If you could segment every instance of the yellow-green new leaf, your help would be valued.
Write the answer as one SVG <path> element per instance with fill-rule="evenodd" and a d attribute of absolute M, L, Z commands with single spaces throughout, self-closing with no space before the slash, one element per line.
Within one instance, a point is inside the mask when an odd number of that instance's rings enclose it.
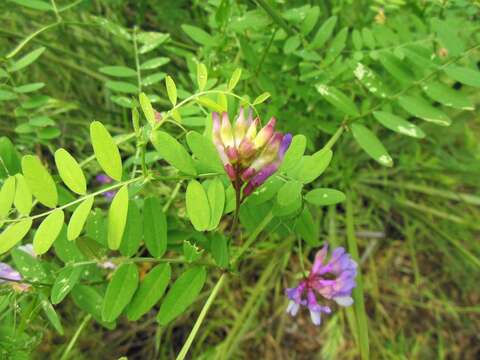
<path fill-rule="evenodd" d="M 83 195 L 86 193 L 86 182 L 84 174 L 79 164 L 67 150 L 61 148 L 56 151 L 54 156 L 56 165 L 60 176 L 62 180 L 69 189 L 78 194 Z"/>
<path fill-rule="evenodd" d="M 197 231 L 203 231 L 207 230 L 210 224 L 210 207 L 207 195 L 203 186 L 196 180 L 191 180 L 187 187 L 186 194 L 186 203 L 187 213 L 189 217 L 192 224 Z"/>
<path fill-rule="evenodd" d="M 93 121 L 90 126 L 90 133 L 93 149 L 98 162 L 107 175 L 120 182 L 122 175 L 122 163 L 118 147 L 110 134 L 103 124 L 97 121 Z"/>
<path fill-rule="evenodd" d="M 203 91 L 205 88 L 207 82 L 208 76 L 208 74 L 206 66 L 202 63 L 198 63 L 197 66 L 197 81 L 199 88 L 200 91 Z"/>
<path fill-rule="evenodd" d="M 10 210 L 14 201 L 16 191 L 15 189 L 16 185 L 16 181 L 14 176 L 9 176 L 5 181 L 1 188 L 0 193 L 0 225 L 3 218 L 7 217 Z"/>
<path fill-rule="evenodd" d="M 371 157 L 382 165 L 389 167 L 393 166 L 393 161 L 391 157 L 383 145 L 373 132 L 364 126 L 359 124 L 353 123 L 351 127 L 352 132 L 355 139 L 362 149 Z"/>
<path fill-rule="evenodd" d="M 232 75 L 228 83 L 228 90 L 231 91 L 234 89 L 241 77 L 242 71 L 242 69 L 241 68 L 237 68 L 232 74 Z"/>
<path fill-rule="evenodd" d="M 171 77 L 167 75 L 165 80 L 167 93 L 170 101 L 173 105 L 174 106 L 176 105 L 177 101 L 177 91 L 176 86 L 174 81 Z"/>
<path fill-rule="evenodd" d="M 257 105 L 262 103 L 266 101 L 270 96 L 270 94 L 269 92 L 265 92 L 260 95 L 254 100 L 253 105 Z"/>
<path fill-rule="evenodd" d="M 35 253 L 39 255 L 46 253 L 50 248 L 60 233 L 63 225 L 64 219 L 64 212 L 60 209 L 56 209 L 49 215 L 45 218 L 38 228 L 35 234 L 33 241 L 33 245 Z"/>
<path fill-rule="evenodd" d="M 117 250 L 120 246 L 122 240 L 123 234 L 125 228 L 128 210 L 128 188 L 125 184 L 117 193 L 112 201 L 109 211 L 108 216 L 108 244 L 109 248 L 113 250 Z"/>
<path fill-rule="evenodd" d="M 30 213 L 33 204 L 32 201 L 32 195 L 23 175 L 21 174 L 16 174 L 16 188 L 14 202 L 15 206 L 20 214 L 27 217 Z"/>
<path fill-rule="evenodd" d="M 75 210 L 72 215 L 69 222 L 67 229 L 67 239 L 71 241 L 76 239 L 80 234 L 84 227 L 86 221 L 91 210 L 94 201 L 94 197 L 92 196 L 83 201 Z"/>
<path fill-rule="evenodd" d="M 43 165 L 37 156 L 29 155 L 25 155 L 22 159 L 22 171 L 28 186 L 32 193 L 37 199 L 41 203 L 46 206 L 52 208 L 56 207 L 58 200 L 58 195 L 55 183 L 49 172 L 47 170 Z"/>
<path fill-rule="evenodd" d="M 155 123 L 155 113 L 150 101 L 150 100 L 146 94 L 142 92 L 139 96 L 139 101 L 143 112 L 148 122 L 152 125 Z"/>
<path fill-rule="evenodd" d="M 25 219 L 7 227 L 0 235 L 0 254 L 3 254 L 9 250 L 19 242 L 20 242 L 30 229 L 32 225 L 32 219 Z"/>

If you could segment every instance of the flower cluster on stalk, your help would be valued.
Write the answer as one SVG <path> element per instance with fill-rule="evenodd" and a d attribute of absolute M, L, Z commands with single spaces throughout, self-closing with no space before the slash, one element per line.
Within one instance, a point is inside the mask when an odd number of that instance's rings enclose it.
<path fill-rule="evenodd" d="M 335 301 L 338 305 L 346 307 L 353 304 L 352 291 L 356 285 L 355 279 L 357 274 L 357 264 L 345 250 L 343 247 L 335 248 L 329 261 L 325 263 L 329 245 L 325 245 L 322 249 L 317 252 L 312 268 L 307 278 L 301 281 L 297 287 L 286 289 L 286 295 L 290 301 L 287 310 L 290 315 L 296 316 L 301 306 L 305 306 L 309 309 L 312 322 L 316 325 L 320 325 L 321 321 L 321 313 L 329 314 L 332 311 L 329 305 L 318 304 L 317 295 L 327 301 Z"/>
<path fill-rule="evenodd" d="M 278 170 L 292 141 L 292 134 L 283 134 L 275 130 L 276 119 L 272 117 L 268 123 L 258 132 L 260 121 L 258 117 L 254 119 L 251 110 L 246 118 L 244 111 L 241 107 L 233 128 L 226 112 L 221 114 L 217 113 L 212 113 L 213 123 L 213 129 L 212 138 L 224 166 L 225 170 L 237 192 L 243 191 L 243 197 L 248 196 Z"/>

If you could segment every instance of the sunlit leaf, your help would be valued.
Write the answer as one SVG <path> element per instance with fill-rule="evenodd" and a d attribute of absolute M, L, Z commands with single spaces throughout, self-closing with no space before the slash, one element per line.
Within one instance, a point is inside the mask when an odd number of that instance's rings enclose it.
<path fill-rule="evenodd" d="M 128 186 L 124 185 L 116 194 L 111 203 L 108 214 L 108 245 L 110 249 L 115 250 L 119 248 L 121 243 L 126 223 L 128 211 L 129 197 L 128 190 Z"/>
<path fill-rule="evenodd" d="M 362 149 L 371 157 L 382 165 L 389 167 L 393 166 L 393 161 L 391 157 L 388 153 L 383 145 L 373 132 L 364 126 L 355 122 L 351 127 L 352 133 L 355 139 Z"/>
<path fill-rule="evenodd" d="M 78 194 L 82 195 L 86 193 L 86 182 L 85 177 L 82 170 L 80 166 L 73 156 L 66 150 L 61 148 L 55 152 L 54 156 L 56 165 L 60 176 L 63 181 L 68 188 L 74 192 Z"/>
<path fill-rule="evenodd" d="M 118 147 L 108 131 L 103 124 L 97 121 L 93 121 L 90 126 L 90 135 L 95 155 L 100 165 L 107 175 L 120 182 L 122 175 L 122 163 Z"/>
<path fill-rule="evenodd" d="M 39 202 L 48 207 L 53 208 L 57 205 L 58 197 L 56 186 L 53 179 L 38 157 L 31 155 L 25 155 L 22 159 L 22 171 L 28 186 L 33 194 Z"/>
<path fill-rule="evenodd" d="M 64 212 L 60 209 L 56 209 L 45 218 L 40 225 L 35 233 L 33 240 L 33 245 L 35 253 L 39 255 L 46 253 L 50 248 L 59 235 L 64 223 Z"/>

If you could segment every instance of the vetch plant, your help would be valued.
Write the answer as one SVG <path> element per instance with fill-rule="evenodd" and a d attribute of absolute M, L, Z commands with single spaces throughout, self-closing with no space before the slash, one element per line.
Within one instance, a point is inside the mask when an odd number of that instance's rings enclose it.
<path fill-rule="evenodd" d="M 302 308 L 308 309 L 313 325 L 321 325 L 322 316 L 346 306 L 350 309 L 332 314 L 327 325 L 319 329 L 343 346 L 342 332 L 334 324 L 348 323 L 361 359 L 370 359 L 364 288 L 365 265 L 376 244 L 358 250 L 352 201 L 368 197 L 376 207 L 391 211 L 400 205 L 458 223 L 466 223 L 465 218 L 433 210 L 404 199 L 404 189 L 476 204 L 476 197 L 426 189 L 418 184 L 395 184 L 403 193 L 390 202 L 367 185 L 385 185 L 394 163 L 404 165 L 394 171 L 411 173 L 412 160 L 403 157 L 405 138 L 424 139 L 435 126 L 456 126 L 451 108 L 470 111 L 476 108 L 464 89 L 479 87 L 479 74 L 469 57 L 480 45 L 463 43 L 463 36 L 442 30 L 452 28 L 450 20 L 441 19 L 446 8 L 429 21 L 400 13 L 394 18 L 395 6 L 377 10 L 374 23 L 355 23 L 356 11 L 344 16 L 344 7 L 329 4 L 283 9 L 283 2 L 256 1 L 257 8 L 218 0 L 198 7 L 208 15 L 203 28 L 183 23 L 182 34 L 140 30 L 140 24 L 130 29 L 108 19 L 88 14 L 82 21 L 68 21 L 66 12 L 81 2 L 58 9 L 53 1 L 12 1 L 32 11 L 45 11 L 57 19 L 21 41 L 0 63 L 0 96 L 6 115 L 15 119 L 15 145 L 6 137 L 0 138 L 0 310 L 7 309 L 0 319 L 12 325 L 8 339 L 14 341 L 33 315 L 72 341 L 63 350 L 62 360 L 70 355 L 84 328 L 93 320 L 101 331 L 123 330 L 127 321 L 155 329 L 149 338 L 153 353 L 172 357 L 179 333 L 184 341 L 176 359 L 187 358 L 194 342 L 203 341 L 200 329 L 219 302 L 223 287 L 243 278 L 249 265 L 262 269 L 249 290 L 234 292 L 246 303 L 221 315 L 222 344 L 203 352 L 203 358 L 237 358 L 236 350 L 252 323 L 261 331 L 285 319 L 285 307 L 291 316 L 303 316 Z M 102 96 L 78 95 L 78 103 L 35 93 L 54 87 L 43 82 L 30 83 L 24 70 L 58 63 L 96 82 L 91 87 Z M 95 43 L 98 49 L 70 64 L 62 46 L 28 47 L 61 24 L 60 28 L 82 26 L 82 31 L 70 33 L 76 44 Z M 265 305 L 273 285 L 281 293 L 280 278 L 290 285 L 298 259 L 304 278 L 275 299 L 285 306 L 277 312 Z M 443 172 L 438 160 L 421 152 L 436 142 L 434 138 L 420 144 L 414 149 L 429 171 Z M 72 337 L 61 316 L 66 306 L 73 306 L 83 318 Z M 78 116 L 79 134 L 68 130 L 62 135 L 58 122 Z M 479 259 L 455 240 L 444 238 L 476 267 Z M 322 245 L 308 274 L 304 270 L 308 252 Z M 270 318 L 254 323 L 259 308 L 268 312 Z M 417 282 L 421 271 L 410 253 L 414 275 Z M 135 324 L 121 336 L 134 338 Z M 94 27 L 93 39 L 81 37 Z M 362 173 L 379 177 L 356 180 Z M 368 211 L 373 224 L 384 224 Z M 328 244 L 334 249 L 328 257 Z M 344 220 L 337 229 L 337 218 Z M 15 38 L 16 31 L 5 35 Z"/>

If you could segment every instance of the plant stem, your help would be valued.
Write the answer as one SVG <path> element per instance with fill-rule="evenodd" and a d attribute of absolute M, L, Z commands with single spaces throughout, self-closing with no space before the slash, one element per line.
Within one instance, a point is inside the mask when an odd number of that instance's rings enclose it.
<path fill-rule="evenodd" d="M 76 342 L 80 334 L 91 318 L 91 314 L 87 314 L 80 325 L 72 338 L 69 343 L 62 356 L 60 360 L 65 360 L 67 359 L 69 354 Z"/>
<path fill-rule="evenodd" d="M 188 337 L 176 359 L 179 360 L 183 360 L 187 354 L 189 349 L 190 348 L 195 337 L 203 321 L 206 316 L 208 311 L 217 295 L 222 286 L 227 274 L 222 274 L 214 288 L 209 296 L 200 313 Z"/>

